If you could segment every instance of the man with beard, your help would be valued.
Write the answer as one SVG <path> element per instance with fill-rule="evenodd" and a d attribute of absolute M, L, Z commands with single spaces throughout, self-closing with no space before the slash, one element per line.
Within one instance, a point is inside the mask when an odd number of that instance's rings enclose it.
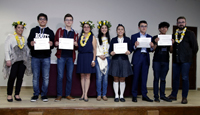
<path fill-rule="evenodd" d="M 177 18 L 177 24 L 178 28 L 174 34 L 173 35 L 174 42 L 173 46 L 170 50 L 171 53 L 173 53 L 173 75 L 172 79 L 173 79 L 172 87 L 172 91 L 168 98 L 172 100 L 177 100 L 177 95 L 179 87 L 180 76 L 180 72 L 182 75 L 182 79 L 183 83 L 182 88 L 182 99 L 181 103 L 184 104 L 188 104 L 187 97 L 189 89 L 189 71 L 191 63 L 192 63 L 193 57 L 197 52 L 198 50 L 198 46 L 197 41 L 193 32 L 187 29 L 186 24 L 186 18 L 181 16 Z"/>

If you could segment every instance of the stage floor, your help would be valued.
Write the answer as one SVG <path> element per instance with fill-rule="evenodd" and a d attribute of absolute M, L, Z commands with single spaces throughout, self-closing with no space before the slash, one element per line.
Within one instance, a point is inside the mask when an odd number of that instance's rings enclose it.
<path fill-rule="evenodd" d="M 95 97 L 89 97 L 89 102 L 79 101 L 79 98 L 81 97 L 75 97 L 76 99 L 76 101 L 70 101 L 64 98 L 59 102 L 54 102 L 55 97 L 51 97 L 47 98 L 50 100 L 48 102 L 44 102 L 40 99 L 39 99 L 35 102 L 30 102 L 33 92 L 33 89 L 31 88 L 22 87 L 20 97 L 21 95 L 22 101 L 20 102 L 16 102 L 18 101 L 13 100 L 13 102 L 7 102 L 6 87 L 2 87 L 4 88 L 0 88 L 0 108 L 30 108 L 37 107 L 35 108 L 42 107 L 51 107 L 72 108 L 76 108 L 76 107 L 80 108 L 85 107 L 94 108 L 116 107 L 143 107 L 141 106 L 150 107 L 189 107 L 200 106 L 200 100 L 199 95 L 200 97 L 200 91 L 195 90 L 191 90 L 189 91 L 188 100 L 188 104 L 181 104 L 181 99 L 182 99 L 181 95 L 182 91 L 179 91 L 178 95 L 178 99 L 177 101 L 169 102 L 161 101 L 160 103 L 156 102 L 150 102 L 142 101 L 141 96 L 138 96 L 138 102 L 136 103 L 132 102 L 132 98 L 130 97 L 125 97 L 126 101 L 127 102 L 114 102 L 114 97 L 109 97 L 107 101 L 100 100 L 102 101 L 97 101 Z M 148 90 L 148 95 L 152 100 L 153 98 L 153 90 Z M 171 90 L 166 90 L 166 94 L 167 96 L 170 94 Z"/>

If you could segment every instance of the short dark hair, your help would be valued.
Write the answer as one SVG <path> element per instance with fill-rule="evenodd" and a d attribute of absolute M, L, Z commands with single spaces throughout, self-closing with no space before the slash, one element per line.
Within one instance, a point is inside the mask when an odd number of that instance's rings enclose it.
<path fill-rule="evenodd" d="M 48 18 L 46 14 L 42 13 L 40 13 L 37 17 L 38 22 L 40 20 L 38 19 L 42 16 L 46 18 L 47 21 L 48 19 Z"/>
<path fill-rule="evenodd" d="M 171 25 L 167 22 L 161 22 L 158 26 L 159 29 L 163 27 L 165 27 L 169 28 L 170 26 Z"/>
<path fill-rule="evenodd" d="M 68 15 L 67 13 L 64 17 L 64 22 L 65 20 L 66 17 L 71 17 L 73 21 L 73 16 L 72 15 L 68 13 Z"/>
<path fill-rule="evenodd" d="M 183 16 L 181 16 L 177 18 L 177 23 L 179 19 L 185 19 L 186 22 L 186 18 Z"/>
<path fill-rule="evenodd" d="M 138 23 L 138 27 L 140 27 L 140 24 L 143 23 L 147 24 L 147 21 L 143 20 L 142 20 Z"/>

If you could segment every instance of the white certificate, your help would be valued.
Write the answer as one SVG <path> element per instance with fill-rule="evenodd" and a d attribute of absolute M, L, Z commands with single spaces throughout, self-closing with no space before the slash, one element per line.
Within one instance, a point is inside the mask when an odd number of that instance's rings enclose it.
<path fill-rule="evenodd" d="M 158 42 L 158 46 L 171 46 L 172 44 L 172 40 L 171 42 L 172 36 L 173 35 L 158 35 L 159 41 Z"/>
<path fill-rule="evenodd" d="M 117 54 L 125 54 L 127 50 L 127 43 L 114 43 L 113 48 L 114 46 L 114 50 L 113 51 Z"/>
<path fill-rule="evenodd" d="M 137 40 L 139 43 L 140 44 L 136 47 L 141 48 L 150 48 L 151 37 L 147 37 L 145 38 L 137 38 Z"/>
<path fill-rule="evenodd" d="M 70 38 L 59 38 L 59 49 L 64 49 L 73 50 L 74 46 L 74 39 Z"/>
<path fill-rule="evenodd" d="M 34 49 L 37 50 L 49 50 L 50 49 L 49 38 L 34 38 L 35 44 L 34 45 Z"/>

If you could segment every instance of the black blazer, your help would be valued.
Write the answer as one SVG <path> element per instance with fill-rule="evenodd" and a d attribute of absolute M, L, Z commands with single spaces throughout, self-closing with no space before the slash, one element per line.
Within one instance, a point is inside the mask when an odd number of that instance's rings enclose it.
<path fill-rule="evenodd" d="M 131 52 L 129 53 L 132 53 L 132 44 L 130 38 L 126 37 L 124 37 L 124 39 L 123 43 L 127 43 L 128 44 L 127 48 L 128 47 L 127 49 Z M 124 60 L 128 60 L 128 56 L 125 54 L 114 54 L 116 55 L 112 56 L 113 61 L 114 60 L 119 58 L 120 57 Z M 109 54 L 113 51 L 113 45 L 114 43 L 118 43 L 118 39 L 117 41 L 118 37 L 115 37 L 114 39 L 113 37 L 110 43 Z"/>

